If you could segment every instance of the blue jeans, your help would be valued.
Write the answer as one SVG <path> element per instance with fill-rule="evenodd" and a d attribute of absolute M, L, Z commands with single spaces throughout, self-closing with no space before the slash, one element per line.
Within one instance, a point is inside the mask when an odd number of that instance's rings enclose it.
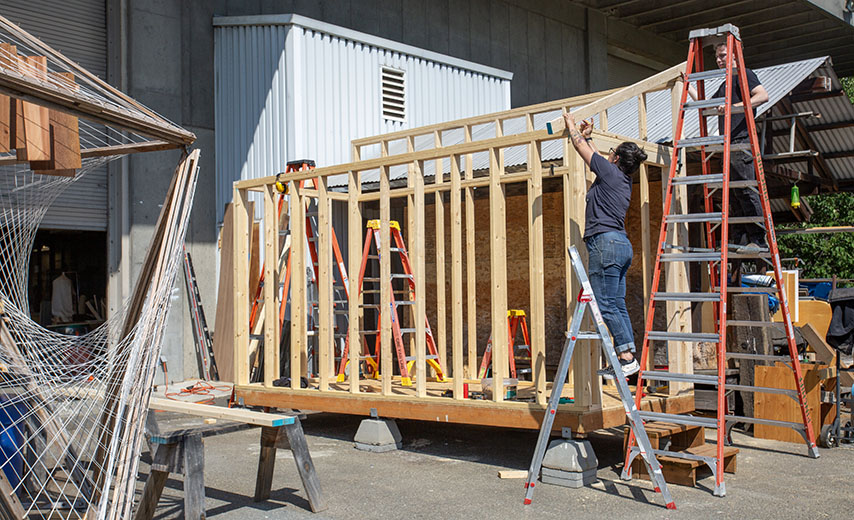
<path fill-rule="evenodd" d="M 595 297 L 599 305 L 604 320 L 614 340 L 615 349 L 618 354 L 628 351 L 636 352 L 632 326 L 625 303 L 626 285 L 626 274 L 633 257 L 632 245 L 624 232 L 608 231 L 591 236 L 585 240 L 588 252 L 588 274 Z"/>

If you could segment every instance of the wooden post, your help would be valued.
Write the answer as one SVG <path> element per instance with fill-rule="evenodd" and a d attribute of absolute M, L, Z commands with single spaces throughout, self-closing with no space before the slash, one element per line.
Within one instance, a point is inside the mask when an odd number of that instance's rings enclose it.
<path fill-rule="evenodd" d="M 600 112 L 599 111 L 600 125 L 600 129 L 605 132 L 609 131 L 608 130 L 608 118 L 607 109 L 605 109 Z"/>
<path fill-rule="evenodd" d="M 305 204 L 302 194 L 301 182 L 290 181 L 289 186 L 291 217 L 290 225 L 291 231 L 291 270 L 290 293 L 291 323 L 290 350 L 290 367 L 291 389 L 300 389 L 300 379 L 303 374 L 308 375 L 307 366 L 307 341 L 306 292 L 306 267 Z"/>
<path fill-rule="evenodd" d="M 508 359 L 507 308 L 506 245 L 506 206 L 504 186 L 500 181 L 504 166 L 499 160 L 502 156 L 497 148 L 490 148 L 489 154 L 490 254 L 490 274 L 492 354 L 493 401 L 499 402 L 504 400 L 504 379 L 507 373 Z"/>
<path fill-rule="evenodd" d="M 544 275 L 543 217 L 542 164 L 540 142 L 532 141 L 528 146 L 528 163 L 531 174 L 527 184 L 529 221 L 528 226 L 529 250 L 530 324 L 530 339 L 532 380 L 535 386 L 537 404 L 545 404 L 547 399 L 546 390 L 545 314 Z"/>
<path fill-rule="evenodd" d="M 573 179 L 579 175 L 575 159 L 576 153 L 568 138 L 563 143 L 563 166 L 567 168 L 567 172 L 562 178 L 563 187 L 562 191 L 564 236 L 564 245 L 563 249 L 565 269 L 565 292 L 566 302 L 565 306 L 566 332 L 570 328 L 579 286 L 574 274 L 569 253 L 569 247 L 575 244 L 580 244 L 582 232 L 579 228 L 583 221 L 573 221 L 573 209 L 575 202 L 573 198 L 574 186 L 578 183 Z M 575 358 L 570 364 L 570 366 L 566 381 L 573 384 L 576 405 L 580 403 L 580 397 L 583 393 L 580 379 L 576 382 Z"/>
<path fill-rule="evenodd" d="M 452 358 L 453 394 L 455 400 L 463 400 L 463 390 L 464 376 L 462 343 L 463 339 L 462 270 L 462 228 L 460 175 L 459 156 L 453 155 L 451 159 L 451 188 L 450 192 L 451 220 L 451 265 L 452 337 Z"/>
<path fill-rule="evenodd" d="M 669 342 L 667 346 L 669 371 L 688 374 L 693 373 L 693 359 L 692 344 Z M 692 332 L 690 302 L 671 302 L 666 302 L 667 330 L 678 332 Z M 690 292 L 687 276 L 687 266 L 681 262 L 667 262 L 665 268 L 665 284 L 667 292 Z M 687 190 L 685 185 L 674 187 L 671 203 L 671 214 L 687 214 Z M 668 244 L 688 246 L 688 227 L 686 223 L 673 225 L 668 232 Z M 673 125 L 674 142 L 682 137 L 674 135 L 677 121 L 681 96 L 682 82 L 676 81 L 671 90 L 671 106 Z M 691 384 L 672 381 L 668 387 L 670 396 L 694 389 Z M 679 150 L 681 158 L 679 162 L 682 166 L 677 172 L 677 177 L 686 175 L 684 156 L 684 150 Z M 667 180 L 662 180 L 662 186 L 666 189 Z"/>
<path fill-rule="evenodd" d="M 435 339 L 439 357 L 439 363 L 447 374 L 447 313 L 445 265 L 445 205 L 443 195 L 444 180 L 443 169 L 444 159 L 439 159 L 434 162 L 435 172 L 435 183 L 439 189 L 434 192 L 435 226 L 436 284 L 437 290 L 436 301 L 437 319 Z M 436 148 L 442 148 L 442 140 L 440 131 L 434 131 L 434 144 Z"/>
<path fill-rule="evenodd" d="M 477 378 L 477 300 L 476 277 L 475 214 L 474 188 L 468 185 L 465 189 L 466 245 L 466 273 L 467 323 L 467 374 L 469 378 Z M 465 180 L 473 180 L 473 154 L 466 154 Z M 464 129 L 464 142 L 472 142 L 471 127 L 467 125 Z"/>
<path fill-rule="evenodd" d="M 278 315 L 278 286 L 279 274 L 278 270 L 279 246 L 279 218 L 277 214 L 276 193 L 273 186 L 267 184 L 264 193 L 265 269 L 264 275 L 266 282 L 263 289 L 264 309 L 264 385 L 271 388 L 273 381 L 279 378 L 279 359 L 280 331 Z"/>
<path fill-rule="evenodd" d="M 413 165 L 414 203 L 414 212 L 413 217 L 414 229 L 410 232 L 413 236 L 416 247 L 410 250 L 414 260 L 413 271 L 415 290 L 415 321 L 416 393 L 417 397 L 426 397 L 426 289 L 426 267 L 424 246 L 425 240 L 425 201 L 423 167 L 423 163 L 417 162 Z M 438 289 L 444 291 L 444 286 Z"/>
<path fill-rule="evenodd" d="M 235 188 L 233 198 L 233 248 L 234 252 L 233 297 L 234 343 L 235 347 L 234 364 L 234 376 L 235 384 L 240 385 L 249 384 L 249 267 L 249 219 L 247 191 Z"/>
<path fill-rule="evenodd" d="M 329 381 L 332 376 L 334 359 L 334 335 L 332 249 L 331 200 L 328 195 L 327 186 L 327 177 L 320 176 L 314 180 L 318 191 L 318 234 L 317 238 L 318 264 L 318 337 L 317 349 L 319 380 L 319 390 L 326 391 L 329 387 Z"/>
<path fill-rule="evenodd" d="M 184 518 L 188 520 L 202 520 L 206 519 L 205 500 L 204 471 L 204 446 L 201 432 L 184 436 L 183 443 L 184 505 L 185 504 Z"/>
<path fill-rule="evenodd" d="M 355 394 L 359 393 L 359 387 L 360 357 L 363 341 L 360 335 L 359 326 L 362 315 L 361 306 L 362 298 L 358 277 L 362 252 L 361 248 L 363 240 L 362 235 L 364 229 L 360 203 L 358 199 L 361 193 L 360 175 L 358 171 L 350 171 L 348 178 L 348 241 L 349 256 L 348 260 L 349 294 L 348 311 L 349 315 L 348 326 L 350 393 Z M 359 148 L 354 148 L 354 156 L 357 152 Z"/>
<path fill-rule="evenodd" d="M 639 168 L 639 200 L 640 204 L 642 255 L 641 259 L 643 280 L 643 302 L 644 318 L 645 320 L 649 309 L 647 303 L 649 300 L 651 291 L 652 271 L 654 259 L 651 248 L 650 229 L 649 196 L 649 182 L 648 167 L 646 163 L 642 163 Z M 647 140 L 647 104 L 645 94 L 639 94 L 638 100 L 639 139 Z M 654 356 L 647 356 L 647 365 L 644 370 L 652 369 L 654 364 Z"/>
<path fill-rule="evenodd" d="M 379 252 L 380 260 L 380 296 L 381 321 L 380 326 L 382 395 L 391 395 L 392 384 L 391 311 L 390 299 L 391 293 L 391 269 L 390 254 L 386 254 L 390 248 L 390 199 L 389 166 L 381 166 L 380 171 L 380 236 L 383 250 Z"/>

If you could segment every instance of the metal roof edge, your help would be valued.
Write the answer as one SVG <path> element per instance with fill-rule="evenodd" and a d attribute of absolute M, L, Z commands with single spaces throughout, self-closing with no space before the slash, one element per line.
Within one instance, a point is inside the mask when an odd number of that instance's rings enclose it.
<path fill-rule="evenodd" d="M 296 14 L 273 14 L 267 15 L 232 16 L 213 16 L 213 27 L 224 27 L 266 25 L 294 25 L 336 36 L 346 39 L 428 60 L 510 81 L 514 78 L 511 72 L 417 47 L 388 39 L 332 24 Z"/>

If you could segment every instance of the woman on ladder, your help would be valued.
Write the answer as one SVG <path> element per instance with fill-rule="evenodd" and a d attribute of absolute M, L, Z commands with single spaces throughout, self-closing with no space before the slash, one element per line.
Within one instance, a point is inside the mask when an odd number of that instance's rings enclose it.
<path fill-rule="evenodd" d="M 632 326 L 625 303 L 626 285 L 626 275 L 633 256 L 632 246 L 625 232 L 625 217 L 630 204 L 632 185 L 632 175 L 647 158 L 646 153 L 633 142 L 624 142 L 615 148 L 611 148 L 606 159 L 596 148 L 591 137 L 593 124 L 582 121 L 579 129 L 572 114 L 566 113 L 564 117 L 573 147 L 597 177 L 586 194 L 586 206 L 584 239 L 588 253 L 588 273 L 592 289 L 601 309 L 604 320 L 614 340 L 615 348 L 625 376 L 639 372 L 639 365 L 634 356 L 635 346 Z M 608 367 L 597 372 L 608 380 L 615 377 L 614 368 Z"/>

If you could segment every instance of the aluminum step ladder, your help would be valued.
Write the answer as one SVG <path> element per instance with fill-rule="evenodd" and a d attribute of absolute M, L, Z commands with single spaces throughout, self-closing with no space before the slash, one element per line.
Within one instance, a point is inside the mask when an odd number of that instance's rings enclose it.
<path fill-rule="evenodd" d="M 603 353 L 616 374 L 615 381 L 618 393 L 625 409 L 628 421 L 638 445 L 640 454 L 647 465 L 656 492 L 661 492 L 667 509 L 676 509 L 675 504 L 668 490 L 660 464 L 656 459 L 644 427 L 643 416 L 633 399 L 611 338 L 592 290 L 588 277 L 575 247 L 571 246 L 569 250 L 571 261 L 577 277 L 582 287 L 570 326 L 553 384 L 552 391 L 543 421 L 525 485 L 526 491 L 524 505 L 531 504 L 535 484 L 539 475 L 571 360 L 576 343 L 578 339 L 599 340 Z M 594 332 L 580 331 L 581 324 L 588 306 L 598 329 Z"/>

